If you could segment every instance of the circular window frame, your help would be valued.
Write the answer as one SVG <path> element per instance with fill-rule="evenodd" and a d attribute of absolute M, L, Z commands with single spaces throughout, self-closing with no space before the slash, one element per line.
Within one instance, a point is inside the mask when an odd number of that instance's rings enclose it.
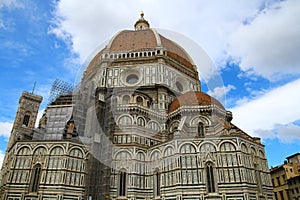
<path fill-rule="evenodd" d="M 187 79 L 186 81 L 185 79 L 181 77 L 177 77 L 174 85 L 175 90 L 176 90 L 181 93 L 183 93 L 189 90 Z"/>
<path fill-rule="evenodd" d="M 135 74 L 129 74 L 128 77 L 127 75 L 125 80 L 127 84 L 133 85 L 139 82 L 139 77 Z"/>
<path fill-rule="evenodd" d="M 126 70 L 122 72 L 121 77 L 121 81 L 123 85 L 128 86 L 134 86 L 140 83 L 142 79 L 141 77 L 141 73 L 140 70 L 136 69 L 129 69 L 131 70 Z M 131 83 L 128 79 L 131 77 L 129 76 L 131 76 L 137 79 L 137 80 Z"/>
<path fill-rule="evenodd" d="M 183 84 L 182 86 L 181 82 L 177 81 L 175 82 L 176 88 L 179 92 L 183 92 L 184 91 Z"/>

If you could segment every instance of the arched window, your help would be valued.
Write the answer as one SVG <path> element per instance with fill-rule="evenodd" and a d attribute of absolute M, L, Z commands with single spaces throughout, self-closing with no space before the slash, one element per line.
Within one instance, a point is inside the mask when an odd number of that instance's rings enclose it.
<path fill-rule="evenodd" d="M 255 156 L 257 155 L 256 151 L 254 147 L 249 148 L 251 149 L 251 153 L 254 157 Z"/>
<path fill-rule="evenodd" d="M 216 192 L 215 184 L 214 175 L 213 168 L 213 164 L 210 162 L 209 161 L 206 165 L 206 173 L 207 185 L 207 189 L 208 193 L 212 193 Z"/>
<path fill-rule="evenodd" d="M 139 126 L 143 126 L 144 128 L 145 124 L 145 120 L 141 117 L 140 116 L 137 120 L 138 127 Z"/>
<path fill-rule="evenodd" d="M 80 149 L 76 148 L 73 148 L 69 153 L 70 156 L 78 158 L 83 158 L 83 153 Z"/>
<path fill-rule="evenodd" d="M 136 98 L 136 103 L 141 106 L 143 106 L 143 98 L 139 96 Z"/>
<path fill-rule="evenodd" d="M 30 117 L 31 113 L 28 111 L 27 111 L 24 116 L 22 124 L 22 126 L 26 126 L 26 128 L 29 124 Z"/>
<path fill-rule="evenodd" d="M 179 122 L 177 121 L 173 122 L 172 122 L 170 126 L 170 132 L 174 132 L 178 131 Z"/>
<path fill-rule="evenodd" d="M 52 156 L 49 157 L 48 166 L 49 169 L 57 169 L 62 167 L 63 165 L 63 161 L 60 156 L 64 155 L 63 154 L 63 150 L 62 147 L 56 146 L 58 147 L 54 147 L 50 152 L 50 155 Z"/>
<path fill-rule="evenodd" d="M 124 105 L 129 104 L 130 97 L 127 95 L 126 94 L 123 98 L 123 101 L 122 102 Z"/>
<path fill-rule="evenodd" d="M 241 146 L 242 153 L 243 152 L 248 153 L 248 149 L 246 145 L 243 143 Z"/>
<path fill-rule="evenodd" d="M 216 151 L 216 147 L 212 144 L 207 142 L 206 143 L 202 143 L 202 145 L 200 147 L 200 153 L 202 153 L 215 152 Z"/>
<path fill-rule="evenodd" d="M 159 197 L 161 195 L 160 180 L 160 174 L 158 169 L 156 169 L 153 177 L 154 188 L 153 186 L 154 197 Z"/>
<path fill-rule="evenodd" d="M 132 124 L 132 120 L 129 116 L 125 115 L 126 116 L 121 116 L 118 122 L 119 126 L 123 126 L 130 125 Z"/>
<path fill-rule="evenodd" d="M 259 150 L 259 155 L 262 159 L 263 158 L 265 157 L 263 151 L 261 150 Z"/>
<path fill-rule="evenodd" d="M 38 190 L 38 188 L 40 180 L 41 170 L 41 166 L 40 164 L 36 164 L 33 168 L 31 174 L 31 178 L 30 183 L 29 192 L 34 192 L 35 194 Z"/>
<path fill-rule="evenodd" d="M 228 142 L 225 142 L 221 144 L 220 149 L 221 151 L 225 151 L 229 152 L 232 151 L 232 152 L 236 151 L 236 149 L 234 145 L 232 143 Z"/>
<path fill-rule="evenodd" d="M 157 122 L 153 121 L 151 121 L 150 123 L 149 121 L 148 128 L 149 128 L 155 131 L 159 131 L 160 129 L 160 127 Z"/>
<path fill-rule="evenodd" d="M 198 125 L 197 129 L 198 133 L 199 138 L 200 137 L 204 137 L 204 126 L 202 122 L 199 122 Z"/>
<path fill-rule="evenodd" d="M 127 175 L 125 170 L 121 170 L 119 174 L 119 196 L 126 196 L 126 177 Z"/>
<path fill-rule="evenodd" d="M 195 147 L 191 144 L 184 144 L 180 149 L 180 153 L 183 155 L 191 153 L 195 153 L 196 151 Z"/>
<path fill-rule="evenodd" d="M 184 169 L 196 167 L 196 157 L 195 152 L 196 154 L 196 148 L 191 144 L 184 144 L 180 149 L 180 161 L 182 168 L 186 168 Z M 186 176 L 187 178 L 187 175 Z"/>
<path fill-rule="evenodd" d="M 30 149 L 27 147 L 23 147 L 19 150 L 18 155 L 30 155 Z"/>

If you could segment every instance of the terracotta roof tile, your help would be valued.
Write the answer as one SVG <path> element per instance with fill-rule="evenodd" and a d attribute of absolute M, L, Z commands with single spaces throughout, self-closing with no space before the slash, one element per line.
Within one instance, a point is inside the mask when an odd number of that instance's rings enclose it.
<path fill-rule="evenodd" d="M 161 47 L 166 49 L 167 56 L 171 57 L 188 68 L 194 71 L 195 69 L 192 63 L 193 62 L 186 51 L 176 43 L 172 41 L 157 33 L 156 30 L 148 28 L 143 30 L 126 30 L 119 32 L 116 36 L 111 39 L 110 45 L 108 45 L 106 49 L 101 50 L 92 60 L 88 66 L 86 71 L 88 72 L 92 70 L 93 66 L 96 65 L 104 50 L 108 50 L 110 52 L 134 51 L 145 50 L 152 50 Z"/>
<path fill-rule="evenodd" d="M 187 54 L 179 45 L 172 41 L 168 39 L 161 35 L 160 36 L 161 42 L 163 47 L 167 49 L 169 51 L 173 53 L 178 55 L 188 61 L 190 60 L 189 56 Z"/>
<path fill-rule="evenodd" d="M 152 30 L 150 29 L 144 29 L 146 30 L 132 31 L 126 30 L 119 33 L 113 40 L 111 44 L 110 51 L 114 52 L 115 51 L 122 51 L 139 50 L 155 48 L 157 47 L 157 42 L 154 34 Z"/>
<path fill-rule="evenodd" d="M 220 108 L 225 110 L 224 106 L 217 100 L 214 98 L 202 92 L 196 92 L 192 91 L 184 94 L 175 99 L 170 105 L 169 108 L 169 112 L 171 112 L 182 106 L 189 106 L 208 105 L 215 105 L 219 107 Z"/>

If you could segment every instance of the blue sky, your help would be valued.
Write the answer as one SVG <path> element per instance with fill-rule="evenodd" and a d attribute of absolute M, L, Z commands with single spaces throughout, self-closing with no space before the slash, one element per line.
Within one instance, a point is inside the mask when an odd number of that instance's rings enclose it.
<path fill-rule="evenodd" d="M 214 62 L 213 66 L 198 66 L 204 91 L 221 100 L 228 110 L 233 111 L 234 123 L 250 135 L 261 137 L 265 146 L 270 166 L 275 166 L 282 163 L 287 156 L 300 151 L 300 110 L 298 105 L 300 101 L 300 27 L 297 21 L 300 17 L 300 2 L 296 0 L 277 1 L 273 0 L 262 0 L 240 1 L 236 0 L 220 1 L 206 1 L 192 0 L 188 2 L 181 0 L 168 0 L 164 1 L 154 0 L 100 0 L 64 0 L 60 1 L 48 0 L 39 1 L 29 0 L 0 0 L 0 65 L 1 71 L 0 92 L 0 160 L 3 155 L 22 91 L 31 91 L 36 81 L 35 93 L 45 97 L 40 109 L 44 109 L 48 101 L 50 86 L 56 78 L 72 83 L 76 81 L 78 72 L 99 46 L 120 30 L 133 29 L 134 22 L 138 19 L 140 11 L 145 11 L 145 17 L 150 23 L 151 27 L 175 31 L 192 40 L 204 50 Z M 197 65 L 197 48 L 192 54 Z"/>

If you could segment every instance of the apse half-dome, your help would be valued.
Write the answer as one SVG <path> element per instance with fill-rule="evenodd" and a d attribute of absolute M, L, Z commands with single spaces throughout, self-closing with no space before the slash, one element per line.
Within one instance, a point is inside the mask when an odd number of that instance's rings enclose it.
<path fill-rule="evenodd" d="M 212 97 L 205 93 L 201 92 L 197 91 L 199 92 L 190 91 L 178 97 L 174 100 L 172 102 L 169 107 L 169 113 L 170 113 L 180 108 L 181 107 L 202 106 L 215 106 L 222 110 L 225 110 L 224 106 L 216 99 Z"/>

